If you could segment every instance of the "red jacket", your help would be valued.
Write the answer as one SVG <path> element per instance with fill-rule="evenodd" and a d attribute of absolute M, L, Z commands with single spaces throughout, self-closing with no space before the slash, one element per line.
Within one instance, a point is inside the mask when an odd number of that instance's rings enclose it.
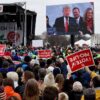
<path fill-rule="evenodd" d="M 7 98 L 12 97 L 10 96 L 15 96 L 16 97 L 20 100 L 22 100 L 20 95 L 14 91 L 12 87 L 10 86 L 5 86 L 4 89 L 5 93 L 6 91 Z"/>

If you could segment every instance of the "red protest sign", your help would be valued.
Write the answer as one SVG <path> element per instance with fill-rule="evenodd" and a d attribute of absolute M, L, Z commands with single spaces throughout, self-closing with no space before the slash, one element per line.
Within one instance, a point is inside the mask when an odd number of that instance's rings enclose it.
<path fill-rule="evenodd" d="M 52 51 L 50 50 L 39 50 L 38 53 L 39 58 L 51 58 L 52 56 Z"/>
<path fill-rule="evenodd" d="M 4 56 L 5 51 L 6 47 L 6 45 L 2 44 L 0 44 L 0 56 Z"/>
<path fill-rule="evenodd" d="M 72 72 L 74 72 L 85 67 L 86 66 L 90 66 L 94 64 L 94 62 L 91 51 L 92 50 L 88 49 L 86 50 L 82 50 L 73 54 L 70 55 L 66 57 L 66 59 L 69 65 Z"/>

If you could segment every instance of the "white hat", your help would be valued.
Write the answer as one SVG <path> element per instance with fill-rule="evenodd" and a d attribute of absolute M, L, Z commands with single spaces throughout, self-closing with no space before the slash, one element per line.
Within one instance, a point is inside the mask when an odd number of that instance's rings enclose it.
<path fill-rule="evenodd" d="M 83 89 L 83 88 L 82 84 L 78 81 L 76 81 L 75 83 L 74 81 L 73 87 L 73 91 L 77 92 L 81 92 Z"/>
<path fill-rule="evenodd" d="M 53 66 L 49 66 L 47 69 L 47 73 L 53 72 L 54 68 Z"/>

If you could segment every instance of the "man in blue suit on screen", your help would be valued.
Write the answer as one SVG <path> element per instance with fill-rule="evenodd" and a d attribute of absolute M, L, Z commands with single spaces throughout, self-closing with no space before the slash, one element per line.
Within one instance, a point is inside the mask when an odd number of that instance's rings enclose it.
<path fill-rule="evenodd" d="M 70 17 L 71 10 L 69 6 L 64 6 L 63 9 L 63 16 L 56 19 L 55 22 L 54 27 L 56 30 L 56 34 L 59 35 L 73 34 L 77 34 L 78 30 L 77 27 L 78 29 L 76 22 L 74 18 Z"/>

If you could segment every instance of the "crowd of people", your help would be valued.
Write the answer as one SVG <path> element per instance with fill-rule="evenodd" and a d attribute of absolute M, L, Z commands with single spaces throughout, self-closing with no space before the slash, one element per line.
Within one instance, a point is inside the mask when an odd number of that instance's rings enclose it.
<path fill-rule="evenodd" d="M 39 48 L 35 48 L 19 46 L 17 47 L 7 46 L 5 53 L 5 55 L 0 57 L 0 100 L 100 100 L 100 59 L 94 49 L 91 49 L 94 57 L 95 65 L 91 66 L 87 66 L 84 68 L 80 70 L 73 73 L 70 72 L 69 67 L 66 60 L 65 59 L 66 56 L 83 49 L 88 48 L 85 46 L 82 48 L 77 45 L 73 48 L 69 47 L 66 48 L 58 46 Z M 41 49 L 48 49 L 52 50 L 52 58 L 46 59 L 39 59 L 38 56 L 38 50 L 40 50 Z"/>

